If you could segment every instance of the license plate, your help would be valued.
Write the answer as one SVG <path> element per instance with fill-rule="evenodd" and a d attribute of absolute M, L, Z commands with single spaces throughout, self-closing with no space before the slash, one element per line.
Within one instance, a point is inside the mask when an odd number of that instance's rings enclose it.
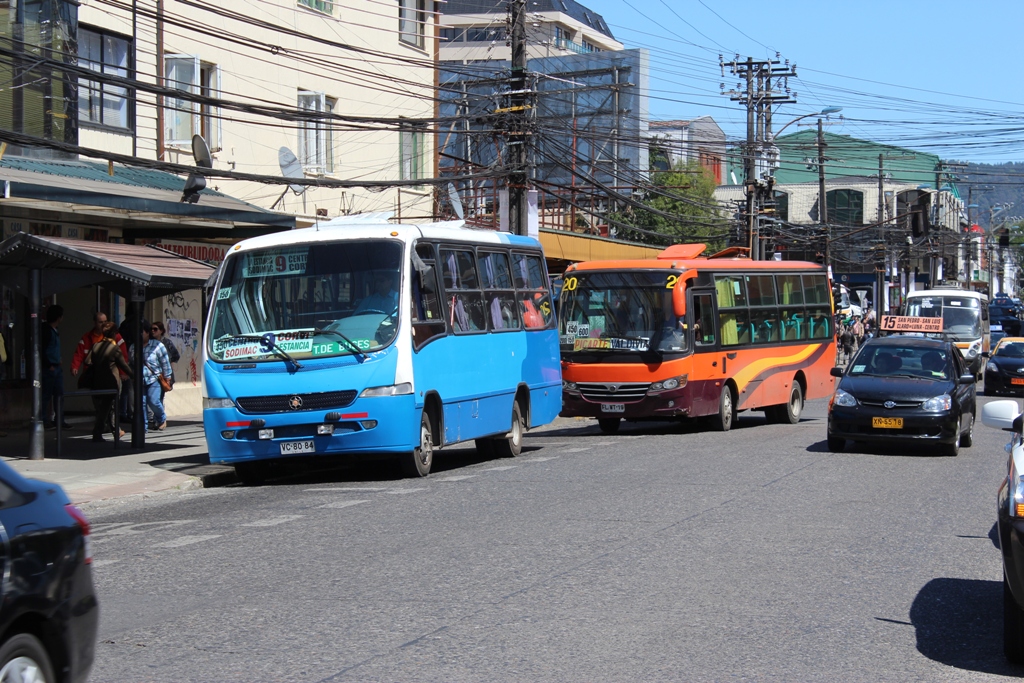
<path fill-rule="evenodd" d="M 872 417 L 872 424 L 873 428 L 898 429 L 903 429 L 903 418 Z"/>
<path fill-rule="evenodd" d="M 315 452 L 314 440 L 306 440 L 302 441 L 284 442 L 280 443 L 280 455 L 287 455 L 311 453 Z"/>
<path fill-rule="evenodd" d="M 620 403 L 616 404 L 601 404 L 601 411 L 611 413 L 623 413 L 625 409 L 625 405 Z"/>
<path fill-rule="evenodd" d="M 1002 331 L 1003 329 L 1002 325 L 1000 324 L 993 324 L 989 327 L 991 331 Z"/>
<path fill-rule="evenodd" d="M 1012 385 L 1024 385 L 1024 378 L 1011 378 L 1011 381 L 1010 379 Z"/>

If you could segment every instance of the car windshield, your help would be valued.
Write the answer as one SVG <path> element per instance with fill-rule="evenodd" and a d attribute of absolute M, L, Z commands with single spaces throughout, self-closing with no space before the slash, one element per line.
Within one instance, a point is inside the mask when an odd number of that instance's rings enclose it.
<path fill-rule="evenodd" d="M 381 349 L 392 342 L 398 327 L 400 266 L 402 261 L 402 243 L 392 240 L 361 240 L 284 246 L 242 252 L 229 257 L 213 306 L 209 350 L 211 359 L 224 362 L 280 359 L 285 352 L 295 359 L 360 354 Z"/>
<path fill-rule="evenodd" d="M 1002 344 L 998 346 L 994 355 L 1001 357 L 1020 358 L 1024 358 L 1024 342 L 1012 342 L 1008 343 Z"/>
<path fill-rule="evenodd" d="M 560 338 L 562 353 L 582 352 L 580 351 L 607 353 L 615 351 L 681 353 L 689 350 L 689 334 L 673 313 L 672 290 L 666 286 L 667 274 L 655 272 L 584 273 L 572 273 L 565 278 L 560 301 Z"/>
<path fill-rule="evenodd" d="M 952 367 L 948 352 L 942 349 L 912 346 L 878 345 L 869 345 L 864 347 L 851 363 L 849 374 L 853 376 L 863 375 L 878 376 L 912 376 L 935 380 L 946 380 L 952 376 Z"/>

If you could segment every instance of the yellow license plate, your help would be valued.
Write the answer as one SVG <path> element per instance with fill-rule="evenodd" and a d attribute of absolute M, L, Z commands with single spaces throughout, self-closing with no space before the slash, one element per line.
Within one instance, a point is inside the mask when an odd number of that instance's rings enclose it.
<path fill-rule="evenodd" d="M 903 428 L 903 418 L 872 417 L 872 425 L 874 428 L 901 429 Z"/>

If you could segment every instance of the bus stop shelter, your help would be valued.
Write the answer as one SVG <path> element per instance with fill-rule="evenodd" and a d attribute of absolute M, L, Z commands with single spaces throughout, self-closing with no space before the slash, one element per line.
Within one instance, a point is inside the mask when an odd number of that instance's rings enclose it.
<path fill-rule="evenodd" d="M 140 324 L 144 303 L 149 300 L 191 289 L 203 289 L 215 270 L 213 266 L 181 256 L 158 247 L 104 242 L 96 242 L 18 233 L 0 243 L 0 283 L 27 297 L 30 302 L 30 334 L 32 393 L 32 421 L 29 450 L 31 459 L 44 459 L 44 447 L 41 361 L 40 357 L 41 311 L 43 297 L 81 287 L 98 285 L 110 290 L 130 301 L 132 313 L 136 323 L 132 341 L 138 350 L 142 348 L 142 330 Z M 142 406 L 142 391 L 136 391 L 131 447 L 140 448 L 145 445 L 144 424 L 145 416 Z M 142 353 L 136 353 L 133 362 L 134 376 L 142 378 Z"/>

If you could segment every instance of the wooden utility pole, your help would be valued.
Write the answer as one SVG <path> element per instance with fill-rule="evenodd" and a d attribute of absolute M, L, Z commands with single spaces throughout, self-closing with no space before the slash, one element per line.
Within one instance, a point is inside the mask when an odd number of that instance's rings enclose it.
<path fill-rule="evenodd" d="M 827 225 L 828 221 L 826 196 L 825 173 L 825 151 L 826 145 L 823 132 L 823 120 L 818 117 L 817 128 L 817 147 L 818 157 L 817 161 L 818 171 L 819 195 L 819 222 L 823 225 Z"/>

